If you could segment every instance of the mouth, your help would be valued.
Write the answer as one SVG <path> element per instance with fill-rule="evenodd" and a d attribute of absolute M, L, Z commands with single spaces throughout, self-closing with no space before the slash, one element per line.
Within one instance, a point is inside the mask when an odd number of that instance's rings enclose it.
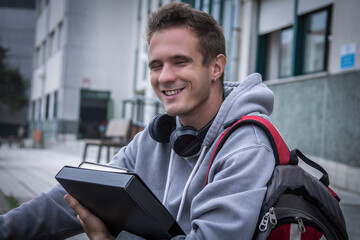
<path fill-rule="evenodd" d="M 172 96 L 177 94 L 183 90 L 184 88 L 180 89 L 172 90 L 168 90 L 162 91 L 166 96 Z"/>

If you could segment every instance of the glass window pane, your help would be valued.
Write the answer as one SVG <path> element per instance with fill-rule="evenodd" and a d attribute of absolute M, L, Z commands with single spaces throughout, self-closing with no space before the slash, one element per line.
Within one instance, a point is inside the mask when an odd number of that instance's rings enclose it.
<path fill-rule="evenodd" d="M 221 23 L 221 18 L 220 20 L 221 14 L 220 15 L 221 7 L 221 0 L 213 0 L 211 6 L 211 14 L 214 18 L 214 19 L 220 23 Z"/>
<path fill-rule="evenodd" d="M 319 12 L 309 15 L 305 31 L 305 44 L 304 63 L 304 67 L 303 72 L 308 73 L 320 71 L 325 70 L 325 62 L 326 40 L 327 14 L 327 10 Z"/>
<path fill-rule="evenodd" d="M 42 109 L 42 101 L 40 98 L 38 101 L 38 120 L 41 121 Z"/>
<path fill-rule="evenodd" d="M 45 119 L 49 119 L 49 109 L 50 99 L 50 95 L 48 95 L 46 96 L 45 109 Z"/>
<path fill-rule="evenodd" d="M 53 105 L 54 103 L 53 108 L 53 118 L 57 119 L 55 118 L 57 118 L 58 104 L 58 92 L 56 91 L 54 92 L 54 96 Z"/>
<path fill-rule="evenodd" d="M 43 65 L 45 63 L 46 59 L 46 41 L 43 41 L 42 47 L 41 58 L 41 65 Z"/>
<path fill-rule="evenodd" d="M 205 12 L 210 13 L 210 0 L 203 0 L 202 9 L 201 10 Z"/>
<path fill-rule="evenodd" d="M 48 43 L 47 56 L 48 60 L 51 56 L 53 52 L 54 36 L 54 30 L 49 36 Z"/>
<path fill-rule="evenodd" d="M 64 23 L 59 23 L 58 28 L 57 43 L 57 50 L 59 50 L 61 48 L 62 40 L 63 24 Z"/>
<path fill-rule="evenodd" d="M 293 28 L 289 28 L 282 31 L 281 30 L 280 47 L 280 66 L 279 73 L 280 77 L 287 77 L 291 75 L 292 59 L 293 38 Z"/>
<path fill-rule="evenodd" d="M 232 45 L 234 26 L 234 8 L 235 10 L 234 1 L 232 0 L 223 0 L 222 3 L 223 4 L 221 18 L 221 22 L 223 29 L 225 37 L 226 43 L 226 54 L 228 58 L 228 64 L 226 65 L 225 74 L 225 80 L 236 81 L 236 79 L 231 79 L 231 68 L 234 67 L 238 67 L 232 64 L 233 55 L 232 57 L 233 51 Z"/>
<path fill-rule="evenodd" d="M 36 105 L 36 101 L 32 101 L 31 114 L 31 120 L 34 121 L 35 119 L 35 115 Z"/>

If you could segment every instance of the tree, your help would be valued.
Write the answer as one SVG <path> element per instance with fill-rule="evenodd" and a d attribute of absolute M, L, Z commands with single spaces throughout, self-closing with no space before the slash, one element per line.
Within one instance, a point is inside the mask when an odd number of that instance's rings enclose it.
<path fill-rule="evenodd" d="M 6 55 L 8 50 L 0 46 L 0 103 L 2 103 L 9 106 L 11 112 L 17 111 L 28 105 L 28 97 L 26 93 L 28 86 L 28 81 L 24 79 L 18 69 L 14 69 L 10 67 L 5 63 Z"/>

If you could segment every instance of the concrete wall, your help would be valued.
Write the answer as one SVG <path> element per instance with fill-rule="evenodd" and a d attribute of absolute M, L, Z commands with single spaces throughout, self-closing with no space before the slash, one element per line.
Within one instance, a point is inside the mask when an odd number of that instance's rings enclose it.
<path fill-rule="evenodd" d="M 360 101 L 360 86 L 359 82 L 360 76 L 360 71 L 351 71 L 333 75 L 324 75 L 307 79 L 285 82 L 287 83 L 269 84 L 269 87 L 275 92 L 275 110 L 271 117 L 276 125 L 282 133 L 290 148 L 298 148 L 307 154 L 355 167 L 360 167 L 360 157 L 357 151 L 360 145 L 360 113 L 359 109 Z"/>

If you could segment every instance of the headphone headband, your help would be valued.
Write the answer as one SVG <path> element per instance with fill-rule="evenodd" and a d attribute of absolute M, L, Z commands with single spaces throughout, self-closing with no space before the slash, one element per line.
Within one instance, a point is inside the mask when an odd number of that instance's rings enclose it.
<path fill-rule="evenodd" d="M 162 143 L 170 143 L 172 147 L 176 154 L 183 157 L 188 157 L 193 155 L 199 152 L 201 148 L 202 143 L 213 121 L 213 119 L 203 127 L 199 131 L 194 128 L 190 126 L 183 126 L 176 129 L 176 122 L 175 117 L 172 117 L 166 114 L 159 114 L 153 118 L 149 125 L 149 132 L 152 138 L 156 141 Z"/>

